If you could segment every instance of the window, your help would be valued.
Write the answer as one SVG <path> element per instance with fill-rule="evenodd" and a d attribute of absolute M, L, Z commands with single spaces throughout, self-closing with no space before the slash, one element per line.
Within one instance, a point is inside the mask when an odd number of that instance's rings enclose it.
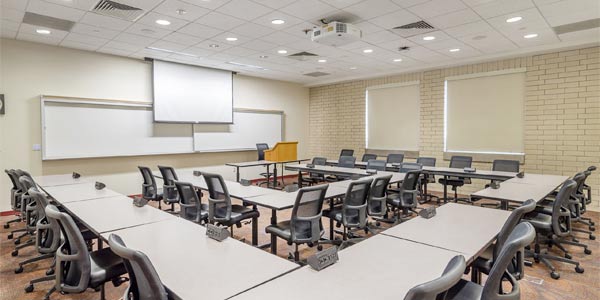
<path fill-rule="evenodd" d="M 419 146 L 420 126 L 420 105 L 419 107 L 420 95 L 419 82 L 409 82 L 405 83 L 377 86 L 367 88 L 366 103 L 366 145 L 367 149 L 383 150 L 395 150 L 418 151 Z"/>
<path fill-rule="evenodd" d="M 457 152 L 522 155 L 524 151 L 523 132 L 524 121 L 523 120 L 525 84 L 525 69 L 515 69 L 445 78 L 445 114 L 444 151 L 449 152 Z"/>

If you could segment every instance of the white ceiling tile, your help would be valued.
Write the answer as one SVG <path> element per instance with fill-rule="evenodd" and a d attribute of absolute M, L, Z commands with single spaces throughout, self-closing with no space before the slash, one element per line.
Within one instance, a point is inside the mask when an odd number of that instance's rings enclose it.
<path fill-rule="evenodd" d="M 518 47 L 511 41 L 498 32 L 494 30 L 493 31 L 483 32 L 478 33 L 464 36 L 459 38 L 459 40 L 476 49 L 481 51 L 485 53 L 496 53 L 509 50 L 513 50 Z"/>
<path fill-rule="evenodd" d="M 244 24 L 244 21 L 240 19 L 231 16 L 216 12 L 212 12 L 198 19 L 195 23 L 204 25 L 223 30 L 229 30 Z"/>
<path fill-rule="evenodd" d="M 394 33 L 390 30 L 385 30 L 377 32 L 363 35 L 363 40 L 370 43 L 377 44 L 383 43 L 385 42 L 396 41 L 401 39 L 401 37 Z"/>
<path fill-rule="evenodd" d="M 173 17 L 153 12 L 149 12 L 149 13 L 145 15 L 136 22 L 136 24 L 141 24 L 156 28 L 163 30 L 175 31 L 190 23 L 186 20 L 178 19 Z M 172 24 L 166 25 L 160 25 L 155 22 L 158 20 L 165 20 L 170 22 Z"/>
<path fill-rule="evenodd" d="M 117 41 L 125 43 L 139 46 L 144 47 L 149 45 L 156 41 L 157 39 L 155 38 L 133 34 L 125 32 L 123 32 L 114 38 L 114 41 Z"/>
<path fill-rule="evenodd" d="M 77 22 L 82 18 L 85 13 L 85 11 L 68 7 L 47 2 L 39 0 L 30 0 L 26 11 L 38 14 L 71 21 Z"/>
<path fill-rule="evenodd" d="M 96 51 L 99 47 L 100 46 L 94 45 L 92 45 L 75 41 L 71 40 L 67 40 L 65 39 L 58 45 L 62 47 L 63 47 L 76 49 L 90 51 Z"/>
<path fill-rule="evenodd" d="M 472 7 L 480 16 L 486 19 L 497 16 L 515 12 L 534 7 L 533 1 L 529 0 L 496 0 L 496 1 L 484 3 L 485 4 L 477 5 Z"/>
<path fill-rule="evenodd" d="M 105 16 L 94 13 L 88 12 L 83 17 L 80 22 L 86 24 L 104 28 L 121 31 L 124 30 L 132 24 L 132 22 Z"/>
<path fill-rule="evenodd" d="M 241 45 L 245 43 L 253 40 L 253 38 L 243 36 L 239 34 L 237 34 L 230 32 L 224 32 L 211 38 L 212 39 L 220 43 L 227 44 L 234 46 Z M 231 37 L 234 37 L 238 39 L 235 41 L 229 41 L 226 39 Z"/>
<path fill-rule="evenodd" d="M 592 19 L 600 18 L 600 1 L 596 0 L 566 0 L 562 1 L 540 6 L 539 8 L 542 14 L 551 26 L 557 26 Z"/>
<path fill-rule="evenodd" d="M 131 54 L 144 48 L 145 46 L 146 45 L 139 46 L 141 45 L 135 45 L 123 42 L 113 40 L 104 45 L 103 48 L 115 49 L 128 52 Z"/>
<path fill-rule="evenodd" d="M 9 20 L 2 19 L 0 25 L 0 29 L 2 30 L 11 31 L 15 32 L 18 31 L 20 26 L 20 22 L 16 22 Z"/>
<path fill-rule="evenodd" d="M 323 17 L 337 10 L 335 7 L 331 6 L 317 0 L 300 0 L 302 1 L 297 1 L 281 9 L 280 10 L 288 14 L 307 21 L 311 21 L 320 17 Z"/>
<path fill-rule="evenodd" d="M 146 11 L 149 11 L 156 7 L 159 3 L 163 1 L 164 0 L 118 0 L 119 3 L 125 4 L 133 7 L 140 8 Z"/>
<path fill-rule="evenodd" d="M 504 15 L 488 19 L 487 22 L 493 27 L 499 31 L 503 33 L 511 33 L 531 30 L 535 30 L 541 28 L 549 28 L 545 20 L 539 12 L 537 8 L 532 8 L 526 10 Z M 515 17 L 519 16 L 523 18 L 521 21 L 512 23 L 507 23 L 506 20 L 511 17 Z"/>
<path fill-rule="evenodd" d="M 230 30 L 230 32 L 244 36 L 252 38 L 257 38 L 270 34 L 274 32 L 274 30 L 266 26 L 264 26 L 249 22 L 237 27 Z"/>
<path fill-rule="evenodd" d="M 133 54 L 134 51 L 130 51 L 121 49 L 113 48 L 104 46 L 96 50 L 96 52 L 120 56 L 128 56 L 132 54 Z"/>
<path fill-rule="evenodd" d="M 194 45 L 194 47 L 204 49 L 206 49 L 210 51 L 215 51 L 217 52 L 222 51 L 231 47 L 235 47 L 236 45 L 232 43 L 228 43 L 224 42 L 221 40 L 212 39 L 208 39 Z M 216 47 L 212 46 L 214 45 L 218 45 Z"/>
<path fill-rule="evenodd" d="M 264 51 L 270 49 L 271 49 L 277 46 L 277 44 L 271 43 L 257 39 L 244 43 L 243 42 L 243 47 L 258 51 Z"/>
<path fill-rule="evenodd" d="M 19 28 L 19 33 L 21 33 L 40 36 L 43 37 L 48 37 L 48 40 L 56 39 L 61 40 L 68 34 L 68 32 L 49 28 L 48 29 L 52 32 L 48 35 L 37 34 L 36 30 L 42 28 L 47 28 L 45 27 L 35 26 L 30 24 L 22 23 Z"/>
<path fill-rule="evenodd" d="M 125 32 L 131 33 L 133 34 L 145 36 L 157 39 L 159 39 L 171 33 L 172 31 L 170 30 L 157 28 L 139 23 L 135 23 L 125 30 Z"/>
<path fill-rule="evenodd" d="M 468 8 L 461 10 L 455 11 L 447 14 L 441 15 L 435 17 L 429 18 L 426 21 L 432 25 L 437 28 L 444 29 L 454 27 L 460 25 L 481 21 L 481 19 L 472 9 Z"/>
<path fill-rule="evenodd" d="M 216 9 L 218 12 L 222 13 L 242 19 L 247 20 L 251 20 L 266 14 L 272 11 L 272 8 L 267 7 L 247 0 L 233 0 Z"/>
<path fill-rule="evenodd" d="M 9 8 L 2 8 L 0 11 L 0 16 L 3 20 L 7 20 L 15 22 L 22 22 L 25 12 L 20 10 Z"/>
<path fill-rule="evenodd" d="M 345 8 L 342 10 L 352 13 L 361 18 L 367 20 L 379 16 L 393 12 L 402 8 L 389 0 L 367 0 Z"/>
<path fill-rule="evenodd" d="M 199 6 L 213 10 L 229 2 L 231 0 L 208 0 L 210 1 L 204 0 L 182 0 L 182 1 Z"/>
<path fill-rule="evenodd" d="M 372 48 L 373 46 L 373 44 L 365 40 L 359 40 L 361 41 L 356 41 L 348 44 L 336 47 L 336 48 L 346 50 L 359 49 L 359 48 L 363 49 L 368 48 Z M 322 45 L 320 46 L 329 48 L 328 46 Z"/>
<path fill-rule="evenodd" d="M 294 35 L 280 31 L 278 31 L 263 37 L 261 37 L 261 40 L 265 41 L 279 45 L 289 45 L 290 43 L 297 42 L 300 38 Z"/>
<path fill-rule="evenodd" d="M 228 55 L 230 54 L 225 54 L 221 52 L 213 54 L 207 57 L 210 58 L 210 59 L 225 62 L 234 60 L 239 56 Z"/>
<path fill-rule="evenodd" d="M 81 23 L 76 23 L 74 27 L 71 30 L 71 32 L 87 35 L 94 37 L 104 38 L 107 39 L 111 39 L 118 35 L 119 31 L 107 29 L 106 28 L 98 27 Z"/>
<path fill-rule="evenodd" d="M 374 24 L 385 29 L 391 29 L 395 27 L 419 21 L 421 20 L 420 18 L 405 9 L 401 9 L 394 12 L 376 17 L 369 20 L 369 22 Z"/>
<path fill-rule="evenodd" d="M 323 2 L 334 7 L 339 8 L 337 9 L 342 9 L 349 6 L 353 5 L 359 2 L 364 1 L 362 0 L 321 0 L 321 2 Z"/>
<path fill-rule="evenodd" d="M 364 34 L 377 32 L 385 29 L 367 21 L 364 21 L 356 24 L 355 25 L 360 28 L 362 33 Z"/>
<path fill-rule="evenodd" d="M 201 57 L 206 57 L 210 55 L 212 55 L 216 53 L 215 51 L 203 48 L 200 48 L 193 46 L 182 50 L 181 52 L 194 55 Z"/>
<path fill-rule="evenodd" d="M 428 32 L 428 33 L 416 35 L 408 38 L 409 41 L 426 46 L 431 43 L 436 42 L 450 38 L 451 37 L 444 32 L 445 31 L 441 31 L 437 30 L 439 31 Z M 433 36 L 436 38 L 433 40 L 427 41 L 422 39 L 427 36 Z"/>
<path fill-rule="evenodd" d="M 297 0 L 251 0 L 257 3 L 274 9 L 278 9 L 288 5 L 296 1 Z"/>
<path fill-rule="evenodd" d="M 155 12 L 172 17 L 186 20 L 190 21 L 194 21 L 210 12 L 210 10 L 205 8 L 190 4 L 182 1 L 176 0 L 166 0 L 154 9 Z M 178 10 L 182 10 L 186 12 L 182 14 L 178 14 Z"/>
<path fill-rule="evenodd" d="M 0 2 L 0 7 L 3 9 L 9 9 L 7 8 L 23 11 L 25 11 L 28 3 L 28 1 L 20 0 L 3 0 L 1 1 Z"/>
<path fill-rule="evenodd" d="M 258 53 L 258 51 L 239 46 L 235 47 L 232 47 L 223 51 L 222 52 L 222 53 L 235 56 L 247 56 L 252 55 Z"/>
<path fill-rule="evenodd" d="M 319 46 L 320 45 L 316 43 L 311 41 L 309 36 L 300 37 L 297 41 L 289 43 L 285 46 L 291 47 L 289 48 L 297 49 L 300 51 L 307 51 L 311 49 L 313 49 Z"/>
<path fill-rule="evenodd" d="M 89 45 L 98 47 L 102 46 L 108 42 L 110 40 L 103 38 L 95 37 L 83 34 L 75 33 L 71 32 L 64 38 L 63 42 L 66 41 L 74 42 L 79 43 L 83 43 Z"/>
<path fill-rule="evenodd" d="M 82 10 L 87 11 L 91 10 L 98 2 L 98 0 L 44 0 L 42 1 L 50 2 L 56 4 L 65 6 Z M 24 2 L 28 2 L 26 1 L 20 0 L 20 1 Z"/>
<path fill-rule="evenodd" d="M 393 41 L 381 43 L 378 43 L 377 46 L 390 51 L 396 52 L 398 51 L 400 47 L 415 47 L 419 45 L 415 43 L 406 39 L 401 38 L 401 39 Z"/>
<path fill-rule="evenodd" d="M 433 0 L 428 2 L 410 7 L 408 10 L 417 15 L 423 18 L 430 18 L 441 15 L 449 13 L 454 11 L 461 10 L 467 8 L 460 0 Z"/>
<path fill-rule="evenodd" d="M 130 57 L 141 59 L 147 58 L 162 59 L 167 57 L 171 54 L 170 53 L 148 49 L 142 49 L 130 55 Z"/>
<path fill-rule="evenodd" d="M 545 5 L 561 1 L 564 1 L 562 0 L 533 0 L 536 5 L 539 6 Z"/>
<path fill-rule="evenodd" d="M 476 22 L 470 23 L 450 28 L 444 30 L 447 34 L 453 37 L 461 37 L 474 34 L 491 31 L 494 29 L 485 21 L 478 21 Z"/>
<path fill-rule="evenodd" d="M 186 34 L 185 34 L 178 32 L 174 32 L 162 38 L 163 40 L 172 42 L 184 45 L 191 46 L 196 44 L 199 43 L 205 39 L 203 38 L 197 37 Z"/>
<path fill-rule="evenodd" d="M 520 47 L 522 48 L 559 42 L 558 38 L 552 29 L 546 26 L 543 27 L 526 29 L 503 33 L 507 37 Z M 538 34 L 537 38 L 525 39 L 524 35 L 533 33 Z"/>
<path fill-rule="evenodd" d="M 0 28 L 0 37 L 8 39 L 15 39 L 19 31 L 9 30 L 5 28 Z"/>
<path fill-rule="evenodd" d="M 462 42 L 452 38 L 448 39 L 439 41 L 434 41 L 426 45 L 422 45 L 429 49 L 434 50 L 449 49 L 460 48 L 458 49 L 466 48 L 466 45 Z"/>
<path fill-rule="evenodd" d="M 188 46 L 168 41 L 163 40 L 159 40 L 151 44 L 150 46 L 155 48 L 164 49 L 172 51 L 181 51 L 184 49 L 188 48 Z"/>
<path fill-rule="evenodd" d="M 280 30 L 284 29 L 289 28 L 295 25 L 302 24 L 303 20 L 282 12 L 280 11 L 273 11 L 253 20 L 253 22 L 262 25 L 267 26 L 275 30 Z M 284 24 L 276 25 L 270 22 L 277 19 L 284 20 L 285 22 Z"/>
<path fill-rule="evenodd" d="M 493 2 L 499 0 L 462 0 L 467 6 L 471 7 L 476 6 Z"/>
<path fill-rule="evenodd" d="M 444 49 L 436 50 L 441 54 L 446 55 L 453 58 L 458 58 L 462 59 L 465 58 L 476 57 L 481 55 L 483 54 L 479 51 L 467 45 L 464 45 L 459 48 L 461 50 L 457 52 L 452 52 L 448 51 L 451 49 Z"/>
<path fill-rule="evenodd" d="M 424 3 L 429 1 L 431 0 L 392 0 L 393 2 L 402 7 L 405 8 L 411 7 L 416 5 Z"/>
<path fill-rule="evenodd" d="M 303 22 L 301 23 L 284 29 L 282 30 L 286 32 L 295 35 L 299 37 L 308 37 L 310 40 L 310 35 L 304 32 L 307 30 L 310 30 L 316 27 L 314 24 L 307 22 Z"/>
<path fill-rule="evenodd" d="M 57 45 L 61 42 L 62 38 L 57 36 L 45 35 L 33 34 L 20 30 L 16 37 L 18 40 L 22 40 L 27 41 L 40 43 L 53 45 Z"/>
<path fill-rule="evenodd" d="M 187 25 L 178 30 L 177 32 L 186 34 L 190 35 L 204 39 L 207 39 L 217 35 L 223 32 L 223 31 L 215 28 L 209 27 L 208 26 L 196 23 L 191 23 Z"/>
<path fill-rule="evenodd" d="M 441 60 L 449 57 L 445 56 L 444 56 L 437 52 L 426 48 L 424 47 L 414 47 L 409 51 L 402 53 L 403 55 L 417 60 L 426 62 L 430 62 L 433 60 Z"/>

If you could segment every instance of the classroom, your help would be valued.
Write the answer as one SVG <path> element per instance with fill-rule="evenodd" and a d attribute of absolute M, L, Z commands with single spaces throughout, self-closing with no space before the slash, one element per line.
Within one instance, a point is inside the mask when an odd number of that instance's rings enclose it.
<path fill-rule="evenodd" d="M 307 300 L 311 299 L 486 300 L 575 300 L 600 299 L 600 246 L 594 226 L 600 221 L 600 57 L 600 0 L 0 0 L 0 170 L 0 300 L 58 299 L 145 300 Z"/>

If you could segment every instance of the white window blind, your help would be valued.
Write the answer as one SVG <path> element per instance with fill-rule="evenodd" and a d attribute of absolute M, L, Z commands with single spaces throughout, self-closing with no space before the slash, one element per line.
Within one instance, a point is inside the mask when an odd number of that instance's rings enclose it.
<path fill-rule="evenodd" d="M 387 85 L 367 88 L 366 105 L 366 116 L 367 120 L 366 125 L 366 147 L 369 149 L 386 150 L 395 150 L 418 151 L 419 147 L 420 127 L 420 95 L 419 82 L 411 82 L 407 83 Z"/>
<path fill-rule="evenodd" d="M 523 136 L 524 125 L 523 116 L 524 107 L 525 69 L 515 69 L 446 78 L 445 97 L 445 151 L 450 152 L 494 153 L 505 154 L 520 154 L 524 153 Z"/>

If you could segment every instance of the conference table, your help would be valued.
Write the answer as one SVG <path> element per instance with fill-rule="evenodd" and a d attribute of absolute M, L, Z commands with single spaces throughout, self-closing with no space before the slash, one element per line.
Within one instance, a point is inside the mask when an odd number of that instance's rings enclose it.
<path fill-rule="evenodd" d="M 307 161 L 310 159 L 295 159 L 297 160 L 275 161 L 263 160 L 242 162 L 228 163 L 224 164 L 227 166 L 231 166 L 236 168 L 236 181 L 240 183 L 240 168 L 259 166 L 265 166 L 268 174 L 270 171 L 270 166 L 272 165 L 274 166 L 272 187 L 275 188 L 278 184 L 277 180 L 278 176 L 277 164 L 282 164 L 282 166 L 288 163 L 296 162 L 299 163 L 303 161 Z M 267 182 L 267 186 L 269 186 L 269 182 Z"/>
<path fill-rule="evenodd" d="M 73 174 L 58 174 L 56 175 L 48 175 L 34 176 L 33 178 L 36 184 L 41 187 L 50 187 L 55 186 L 68 185 L 82 183 L 87 183 L 94 182 L 94 178 L 82 176 L 78 178 L 73 178 Z"/>
<path fill-rule="evenodd" d="M 70 202 L 84 201 L 93 199 L 113 197 L 122 195 L 106 187 L 100 190 L 96 190 L 94 182 L 84 182 L 86 183 L 69 184 L 65 185 L 49 186 L 48 187 L 40 186 L 44 191 L 53 198 L 62 204 Z"/>

